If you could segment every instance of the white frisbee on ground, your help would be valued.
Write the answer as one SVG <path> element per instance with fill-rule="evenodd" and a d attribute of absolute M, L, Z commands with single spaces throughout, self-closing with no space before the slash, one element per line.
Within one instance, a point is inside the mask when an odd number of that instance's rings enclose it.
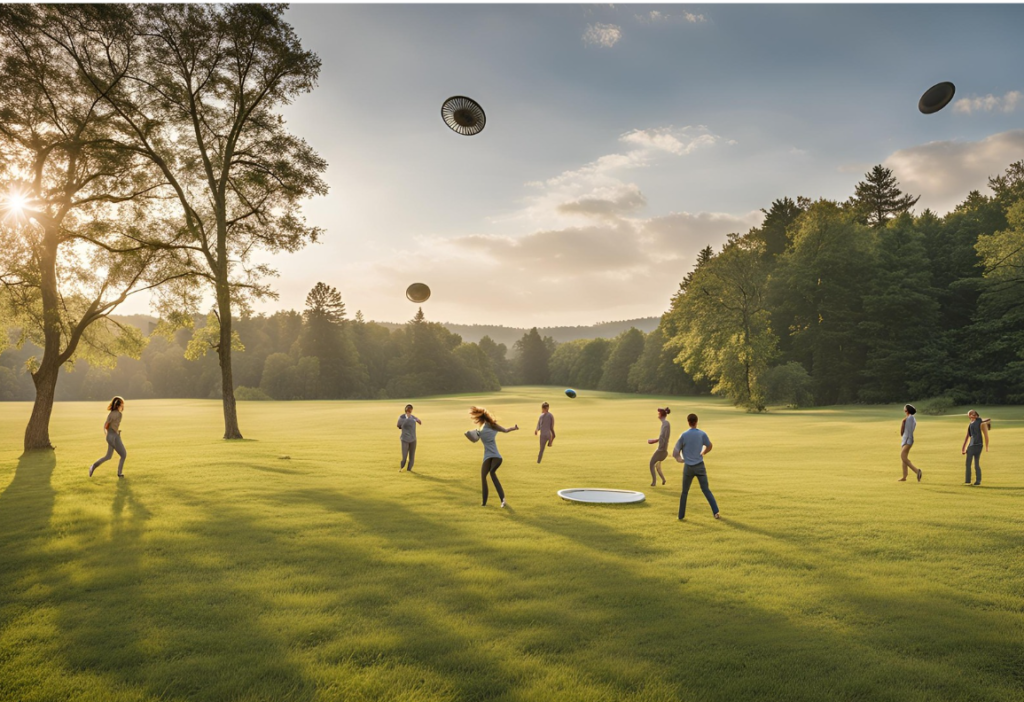
<path fill-rule="evenodd" d="M 645 494 L 641 492 L 603 488 L 572 488 L 559 490 L 557 494 L 564 500 L 578 502 L 604 504 L 620 504 L 641 502 L 645 500 Z"/>

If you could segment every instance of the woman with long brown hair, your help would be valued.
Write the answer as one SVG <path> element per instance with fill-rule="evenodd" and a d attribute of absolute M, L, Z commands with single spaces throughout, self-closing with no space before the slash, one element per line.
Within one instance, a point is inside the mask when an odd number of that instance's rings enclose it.
<path fill-rule="evenodd" d="M 90 478 L 99 465 L 111 459 L 115 451 L 120 457 L 117 474 L 119 478 L 123 478 L 123 468 L 126 458 L 126 451 L 120 435 L 120 424 L 123 416 L 124 400 L 121 396 L 115 396 L 107 407 L 109 413 L 103 428 L 106 441 L 108 446 L 106 455 L 96 461 L 90 466 L 89 473 Z"/>
<path fill-rule="evenodd" d="M 484 446 L 484 455 L 481 470 L 482 492 L 482 506 L 486 506 L 488 497 L 488 489 L 487 478 L 490 477 L 501 501 L 501 508 L 506 506 L 505 495 L 496 473 L 503 460 L 496 446 L 496 436 L 497 432 L 506 433 L 519 430 L 518 424 L 511 428 L 507 429 L 498 424 L 495 418 L 485 408 L 473 406 L 469 412 L 473 422 L 479 426 L 477 433 Z"/>

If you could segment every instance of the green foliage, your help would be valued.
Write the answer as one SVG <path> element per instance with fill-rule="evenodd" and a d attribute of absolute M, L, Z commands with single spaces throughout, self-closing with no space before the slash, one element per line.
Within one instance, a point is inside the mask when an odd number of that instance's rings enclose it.
<path fill-rule="evenodd" d="M 813 404 L 813 380 L 810 375 L 802 365 L 796 362 L 790 362 L 769 369 L 764 375 L 763 381 L 766 403 L 772 405 L 781 405 L 794 408 L 804 407 Z"/>
<path fill-rule="evenodd" d="M 777 339 L 771 328 L 767 297 L 768 272 L 761 243 L 735 236 L 716 257 L 696 268 L 686 290 L 666 315 L 667 325 L 677 334 L 671 341 L 679 350 L 676 360 L 695 379 L 706 379 L 712 383 L 712 392 L 726 396 L 738 405 L 759 411 L 765 410 L 765 400 L 761 377 L 777 353 Z"/>
<path fill-rule="evenodd" d="M 899 189 L 897 181 L 891 170 L 877 164 L 872 170 L 865 174 L 865 180 L 856 185 L 855 194 L 851 202 L 851 208 L 860 223 L 869 225 L 875 228 L 881 228 L 892 218 L 909 213 L 920 198 L 905 194 Z"/>
<path fill-rule="evenodd" d="M 193 361 L 206 355 L 209 350 L 216 349 L 220 345 L 221 334 L 219 318 L 215 312 L 211 312 L 207 315 L 205 325 L 198 327 L 193 327 L 193 333 L 184 354 L 186 359 Z M 245 348 L 237 331 L 233 330 L 232 335 L 232 350 L 243 352 Z"/>
<path fill-rule="evenodd" d="M 515 345 L 517 369 L 520 382 L 528 384 L 545 384 L 549 382 L 550 375 L 549 360 L 552 354 L 552 348 L 553 342 L 548 343 L 540 335 L 535 326 L 521 338 Z"/>
<path fill-rule="evenodd" d="M 615 338 L 612 343 L 612 349 L 603 367 L 601 379 L 599 383 L 599 389 L 616 392 L 631 392 L 636 391 L 636 386 L 631 385 L 629 380 L 630 370 L 640 357 L 644 349 L 644 334 L 632 327 Z"/>
<path fill-rule="evenodd" d="M 948 396 L 941 396 L 926 400 L 917 404 L 916 407 L 919 413 L 932 416 L 940 416 L 950 414 L 956 406 L 954 399 Z"/>
<path fill-rule="evenodd" d="M 236 399 L 240 401 L 270 401 L 274 399 L 263 390 L 259 388 L 252 388 L 245 386 L 240 386 L 236 388 Z"/>

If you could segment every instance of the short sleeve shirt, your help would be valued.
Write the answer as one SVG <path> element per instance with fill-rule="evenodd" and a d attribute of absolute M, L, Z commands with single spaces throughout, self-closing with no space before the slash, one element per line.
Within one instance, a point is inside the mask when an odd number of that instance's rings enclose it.
<path fill-rule="evenodd" d="M 685 464 L 690 465 L 697 465 L 703 463 L 703 458 L 701 454 L 702 447 L 711 445 L 708 435 L 703 431 L 695 427 L 693 427 L 684 432 L 679 438 L 675 446 L 675 451 L 681 451 Z"/>

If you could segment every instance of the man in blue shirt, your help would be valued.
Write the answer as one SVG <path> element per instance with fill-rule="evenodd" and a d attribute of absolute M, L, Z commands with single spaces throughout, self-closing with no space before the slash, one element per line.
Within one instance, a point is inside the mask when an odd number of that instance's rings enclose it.
<path fill-rule="evenodd" d="M 695 476 L 703 493 L 708 501 L 715 518 L 720 519 L 720 513 L 715 499 L 709 488 L 703 457 L 712 450 L 712 445 L 707 434 L 696 427 L 698 419 L 697 415 L 691 413 L 686 417 L 690 428 L 681 435 L 674 448 L 673 456 L 677 462 L 684 463 L 683 484 L 678 517 L 679 521 L 684 519 L 688 491 Z"/>

